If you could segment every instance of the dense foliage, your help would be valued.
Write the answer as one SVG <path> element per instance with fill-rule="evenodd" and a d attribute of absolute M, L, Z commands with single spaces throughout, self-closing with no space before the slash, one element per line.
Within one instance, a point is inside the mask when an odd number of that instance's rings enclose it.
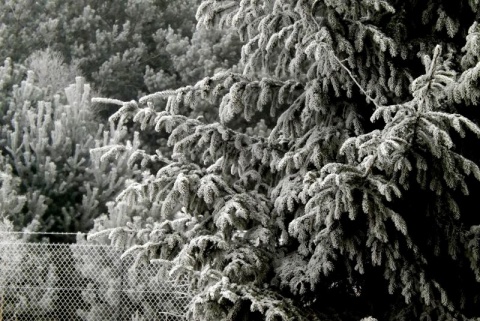
<path fill-rule="evenodd" d="M 130 1 L 118 2 L 78 1 L 71 3 L 60 1 L 7 1 L 0 3 L 0 58 L 6 61 L 0 68 L 0 111 L 2 129 L 0 147 L 8 164 L 13 167 L 13 175 L 20 179 L 20 190 L 28 199 L 21 214 L 9 214 L 16 228 L 23 228 L 36 219 L 40 224 L 36 227 L 43 231 L 85 231 L 91 227 L 94 219 L 106 212 L 108 202 L 123 188 L 123 182 L 139 173 L 127 169 L 125 159 L 116 160 L 113 164 L 91 162 L 89 149 L 123 142 L 128 129 L 113 126 L 104 134 L 105 117 L 116 111 L 109 106 L 89 103 L 90 96 L 100 93 L 125 99 L 136 98 L 139 93 L 175 87 L 196 81 L 220 68 L 230 68 L 238 59 L 240 41 L 232 31 L 195 29 L 195 5 L 188 1 Z M 135 138 L 135 143 L 149 151 L 166 143 L 165 134 L 153 139 L 147 131 Z M 77 81 L 76 76 L 85 76 L 91 84 L 69 86 Z M 201 105 L 193 115 L 208 114 Z M 75 100 L 78 95 L 82 96 L 82 101 Z M 135 131 L 129 124 L 128 131 Z"/>
<path fill-rule="evenodd" d="M 359 320 L 370 316 L 383 320 L 477 320 L 480 295 L 479 219 L 473 197 L 479 192 L 480 156 L 475 147 L 480 136 L 479 120 L 480 28 L 475 20 L 480 13 L 478 1 L 336 1 L 280 0 L 224 1 L 204 0 L 196 12 L 200 26 L 234 27 L 244 42 L 241 59 L 242 71 L 221 71 L 190 86 L 159 92 L 128 103 L 105 99 L 95 101 L 123 105 L 109 120 L 119 125 L 131 119 L 143 130 L 169 131 L 168 144 L 173 150 L 169 159 L 138 149 L 131 154 L 130 163 L 142 162 L 143 181 L 130 184 L 110 207 L 110 218 L 98 223 L 89 238 L 93 240 L 108 236 L 117 247 L 130 247 L 124 255 L 136 255 L 136 265 L 154 262 L 178 276 L 187 276 L 198 293 L 190 305 L 189 320 Z M 184 107 L 207 102 L 218 109 L 218 122 L 207 123 L 204 119 L 187 117 Z M 132 209 L 141 209 L 142 214 L 122 226 L 115 224 L 115 217 L 128 217 Z M 121 148 L 104 149 L 106 158 L 121 154 Z"/>
<path fill-rule="evenodd" d="M 20 63 L 34 56 L 38 56 L 37 51 L 49 48 L 61 54 L 69 64 L 76 65 L 97 90 L 108 96 L 127 100 L 137 98 L 139 93 L 151 90 L 161 90 L 185 85 L 187 81 L 197 81 L 203 77 L 205 72 L 213 72 L 215 68 L 230 67 L 238 58 L 239 40 L 233 33 L 225 30 L 207 33 L 202 30 L 195 31 L 195 11 L 199 1 L 181 0 L 169 1 L 161 0 L 99 1 L 85 0 L 70 2 L 58 0 L 5 0 L 0 5 L 0 60 L 9 57 Z M 216 43 L 223 43 L 220 49 Z"/>

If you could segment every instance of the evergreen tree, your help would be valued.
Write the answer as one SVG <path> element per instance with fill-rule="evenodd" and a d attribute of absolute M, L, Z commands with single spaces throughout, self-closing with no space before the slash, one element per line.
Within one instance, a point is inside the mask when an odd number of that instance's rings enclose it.
<path fill-rule="evenodd" d="M 91 89 L 81 76 L 73 80 L 77 82 L 69 86 L 63 91 L 58 91 L 60 84 L 66 84 L 73 76 L 69 67 L 62 63 L 58 55 L 47 51 L 40 61 L 33 59 L 32 64 L 36 73 L 32 71 L 25 72 L 25 68 L 14 64 L 8 58 L 0 71 L 1 120 L 0 141 L 0 172 L 9 172 L 16 184 L 4 184 L 3 188 L 22 195 L 24 201 L 17 211 L 5 210 L 0 213 L 0 219 L 7 218 L 12 221 L 16 229 L 24 228 L 33 223 L 37 231 L 71 232 L 86 231 L 92 228 L 94 219 L 107 211 L 107 202 L 112 200 L 124 187 L 125 181 L 139 176 L 139 169 L 132 169 L 127 166 L 128 155 L 110 162 L 94 162 L 90 156 L 90 149 L 116 145 L 124 142 L 128 131 L 125 127 L 110 126 L 107 132 L 104 125 L 97 122 L 90 105 Z M 138 135 L 130 143 L 137 147 L 140 143 Z M 48 66 L 56 68 L 47 75 L 46 70 Z M 20 79 L 27 74 L 25 81 Z"/>
<path fill-rule="evenodd" d="M 121 124 L 131 118 L 144 130 L 169 131 L 170 160 L 138 150 L 129 157 L 132 164 L 140 160 L 145 170 L 142 183 L 132 183 L 117 198 L 117 207 L 110 208 L 112 214 L 140 206 L 148 208 L 154 220 L 138 218 L 124 226 L 99 227 L 91 233 L 91 240 L 107 235 L 118 247 L 130 246 L 124 255 L 136 255 L 135 265 L 153 263 L 168 269 L 172 275 L 189 277 L 196 294 L 189 308 L 188 319 L 195 320 L 426 320 L 478 320 L 480 292 L 480 222 L 473 197 L 480 191 L 480 155 L 475 147 L 480 137 L 479 114 L 480 36 L 478 1 L 421 1 L 259 0 L 226 1 L 204 0 L 197 11 L 198 25 L 235 27 L 245 44 L 242 48 L 242 72 L 222 71 L 191 86 L 159 92 L 124 104 L 109 120 Z M 208 123 L 182 115 L 182 106 L 194 107 L 205 100 L 218 107 L 218 122 Z M 154 109 L 161 99 L 168 101 L 164 111 Z M 107 155 L 121 153 L 114 148 Z"/>

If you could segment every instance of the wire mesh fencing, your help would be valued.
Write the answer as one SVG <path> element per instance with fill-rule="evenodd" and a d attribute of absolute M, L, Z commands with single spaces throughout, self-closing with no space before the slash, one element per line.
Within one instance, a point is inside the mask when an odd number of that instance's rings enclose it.
<path fill-rule="evenodd" d="M 154 321 L 184 321 L 187 304 L 192 296 L 186 281 L 171 280 L 157 265 L 144 265 L 131 270 L 133 258 L 120 259 L 122 252 L 111 246 L 82 243 L 67 244 L 33 243 L 11 238 L 0 237 L 0 321 L 58 321 L 62 320 L 85 321 Z"/>

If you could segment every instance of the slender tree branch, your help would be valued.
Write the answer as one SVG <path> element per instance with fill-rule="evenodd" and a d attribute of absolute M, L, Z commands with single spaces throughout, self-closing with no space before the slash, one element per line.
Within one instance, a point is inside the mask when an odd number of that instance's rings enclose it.
<path fill-rule="evenodd" d="M 352 73 L 342 62 L 335 54 L 332 49 L 332 54 L 334 58 L 341 67 L 347 72 L 350 77 L 354 82 L 360 90 L 367 98 L 369 100 L 374 104 L 376 108 L 380 108 L 381 106 L 365 91 L 358 81 L 357 81 Z"/>

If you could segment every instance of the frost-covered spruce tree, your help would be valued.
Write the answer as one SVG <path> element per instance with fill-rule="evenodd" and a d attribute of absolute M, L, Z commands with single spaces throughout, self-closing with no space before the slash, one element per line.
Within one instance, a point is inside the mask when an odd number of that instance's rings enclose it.
<path fill-rule="evenodd" d="M 125 104 L 110 120 L 121 123 L 131 118 L 143 127 L 170 131 L 171 160 L 166 162 L 139 150 L 129 160 L 157 164 L 161 169 L 150 173 L 145 166 L 144 182 L 131 184 L 117 199 L 119 205 L 155 207 L 156 222 L 133 223 L 109 230 L 109 236 L 116 245 L 134 244 L 124 255 L 136 255 L 136 264 L 154 264 L 169 268 L 171 275 L 188 277 L 196 294 L 189 307 L 188 320 L 409 320 L 477 320 L 479 316 L 480 283 L 479 254 L 480 227 L 474 199 L 480 188 L 479 152 L 475 149 L 480 135 L 479 114 L 480 28 L 475 20 L 479 14 L 478 1 L 353 1 L 263 0 L 221 1 L 204 0 L 197 11 L 199 25 L 233 26 L 246 43 L 242 49 L 243 73 L 221 72 L 194 85 L 158 93 Z M 182 105 L 194 107 L 203 99 L 218 107 L 219 122 L 208 123 L 179 114 Z M 159 99 L 168 100 L 165 110 L 154 109 Z M 108 229 L 91 234 L 91 239 L 108 233 Z"/>

